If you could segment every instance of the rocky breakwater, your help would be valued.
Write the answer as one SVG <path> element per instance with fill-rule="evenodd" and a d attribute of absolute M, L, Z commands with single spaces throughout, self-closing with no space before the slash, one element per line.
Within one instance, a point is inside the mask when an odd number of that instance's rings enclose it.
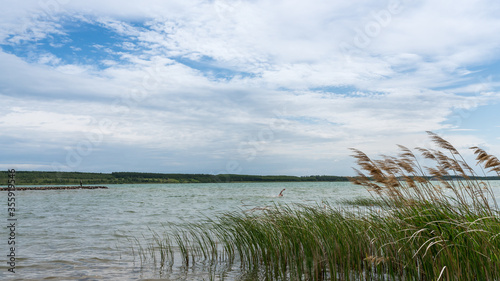
<path fill-rule="evenodd" d="M 17 191 L 30 190 L 62 190 L 83 189 L 106 189 L 109 187 L 103 186 L 50 186 L 32 187 L 28 187 L 18 186 L 14 189 Z M 6 187 L 2 187 L 1 189 L 0 187 L 0 191 L 6 191 L 9 189 Z"/>

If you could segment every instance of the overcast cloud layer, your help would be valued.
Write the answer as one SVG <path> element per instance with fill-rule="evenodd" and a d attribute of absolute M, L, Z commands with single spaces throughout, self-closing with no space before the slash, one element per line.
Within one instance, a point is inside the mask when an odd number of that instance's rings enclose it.
<path fill-rule="evenodd" d="M 311 175 L 317 174 L 352 175 L 349 147 L 356 147 L 370 154 L 395 153 L 397 143 L 412 147 L 429 145 L 425 131 L 435 131 L 462 149 L 478 144 L 493 154 L 500 155 L 499 133 L 500 3 L 492 0 L 464 1 L 242 1 L 96 1 L 43 0 L 39 1 L 3 1 L 0 13 L 0 169 L 109 172 L 118 171 Z"/>

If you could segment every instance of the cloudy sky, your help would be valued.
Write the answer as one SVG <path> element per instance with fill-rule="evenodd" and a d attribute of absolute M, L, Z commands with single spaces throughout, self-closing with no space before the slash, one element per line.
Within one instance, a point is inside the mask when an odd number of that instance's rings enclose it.
<path fill-rule="evenodd" d="M 412 147 L 430 145 L 425 131 L 433 131 L 448 139 L 461 150 L 477 144 L 493 154 L 500 155 L 500 16 L 500 2 L 492 0 L 417 1 L 413 0 L 367 1 L 223 0 L 141 1 L 53 0 L 0 0 L 0 169 L 107 172 L 116 171 L 309 175 L 314 174 L 351 175 L 353 163 L 348 148 L 355 147 L 372 155 L 396 153 L 396 143 Z"/>

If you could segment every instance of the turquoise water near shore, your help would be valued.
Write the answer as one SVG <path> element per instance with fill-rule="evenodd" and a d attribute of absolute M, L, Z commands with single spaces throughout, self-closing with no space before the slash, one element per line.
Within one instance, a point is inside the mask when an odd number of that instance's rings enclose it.
<path fill-rule="evenodd" d="M 334 204 L 340 200 L 370 195 L 365 190 L 348 182 L 295 182 L 293 183 L 235 183 L 213 184 L 164 184 L 108 185 L 110 189 L 94 190 L 72 190 L 16 191 L 16 197 L 16 273 L 10 273 L 6 263 L 9 250 L 7 243 L 9 235 L 7 227 L 1 227 L 0 238 L 0 280 L 141 280 L 149 278 L 162 278 L 166 280 L 204 280 L 195 274 L 187 276 L 183 273 L 174 272 L 167 276 L 159 276 L 153 270 L 141 270 L 141 262 L 131 249 L 134 243 L 130 238 L 149 240 L 153 232 L 162 233 L 168 225 L 195 222 L 229 211 L 244 211 L 276 204 L 304 204 L 313 205 L 327 203 Z M 0 198 L 0 219 L 7 226 L 7 193 L 2 191 Z M 491 182 L 497 191 L 500 187 L 500 182 Z M 284 197 L 278 197 L 279 192 L 285 187 Z M 497 200 L 500 192 L 496 192 Z M 230 274 L 226 280 L 231 280 Z"/>

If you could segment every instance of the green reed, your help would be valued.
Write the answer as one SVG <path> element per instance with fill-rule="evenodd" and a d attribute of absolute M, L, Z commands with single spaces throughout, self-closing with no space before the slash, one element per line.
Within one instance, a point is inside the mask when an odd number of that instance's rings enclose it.
<path fill-rule="evenodd" d="M 352 209 L 325 204 L 316 206 L 296 205 L 279 205 L 256 212 L 233 212 L 224 214 L 206 222 L 175 229 L 161 239 L 157 236 L 149 249 L 153 256 L 159 252 L 161 267 L 166 263 L 173 263 L 175 249 L 184 267 L 197 263 L 208 264 L 210 269 L 222 264 L 229 267 L 234 264 L 240 267 L 243 279 L 252 280 L 500 280 L 500 219 L 498 207 L 489 184 L 475 179 L 477 175 L 453 146 L 435 134 L 429 133 L 438 150 L 417 148 L 425 158 L 434 162 L 434 167 L 423 167 L 411 150 L 401 146 L 401 153 L 396 157 L 384 156 L 379 160 L 373 160 L 359 150 L 353 150 L 360 169 L 354 183 L 365 187 L 372 192 L 373 199 L 357 199 L 343 203 L 375 207 Z M 478 165 L 485 171 L 500 174 L 500 163 L 497 158 L 474 146 Z"/>

